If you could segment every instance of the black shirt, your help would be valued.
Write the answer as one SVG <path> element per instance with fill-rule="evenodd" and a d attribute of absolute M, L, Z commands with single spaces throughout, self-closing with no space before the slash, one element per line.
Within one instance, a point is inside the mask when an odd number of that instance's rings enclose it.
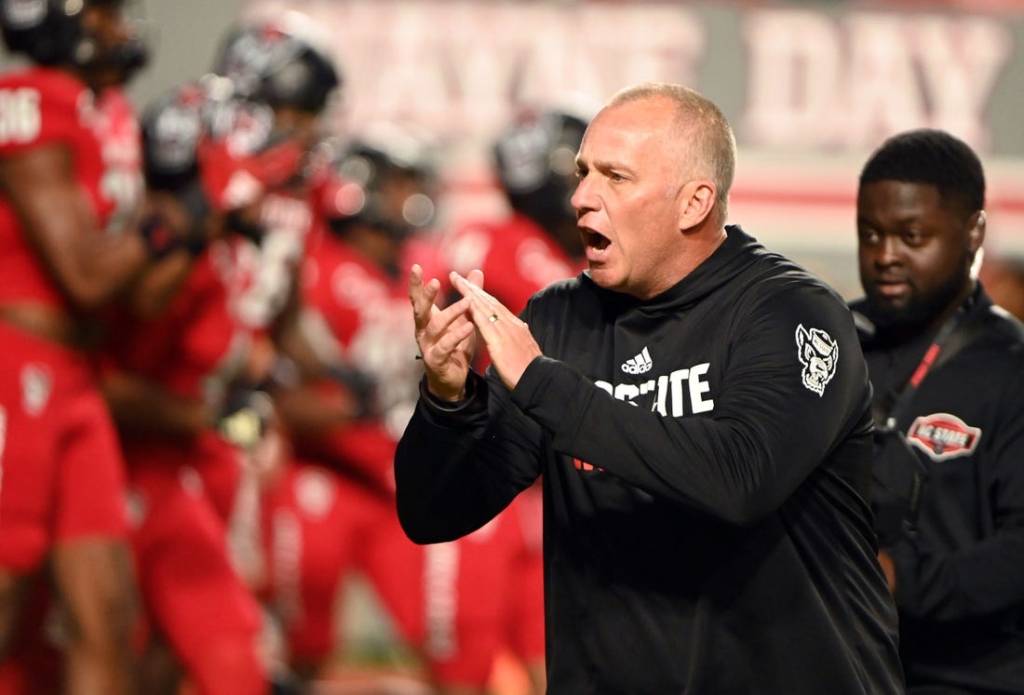
<path fill-rule="evenodd" d="M 770 253 L 738 228 L 730 227 L 724 245 L 682 281 L 655 299 L 642 301 L 597 287 L 585 274 L 534 296 L 523 315 L 545 356 L 532 362 L 511 395 L 494 375 L 473 379 L 468 400 L 451 409 L 424 394 L 399 446 L 396 461 L 399 515 L 409 536 L 420 543 L 454 539 L 484 524 L 539 475 L 544 474 L 547 662 L 550 693 L 828 694 L 901 692 L 902 680 L 895 645 L 895 611 L 877 563 L 867 493 L 871 446 L 867 374 L 849 311 L 833 291 L 778 255 Z"/>
<path fill-rule="evenodd" d="M 966 333 L 956 339 L 962 346 L 928 372 L 896 424 L 929 475 L 923 487 L 916 533 L 900 538 L 889 550 L 894 561 L 901 626 L 901 650 L 909 687 L 943 686 L 943 693 L 1009 693 L 1024 695 L 1024 400 L 1024 326 L 993 305 L 980 285 L 963 309 L 958 330 Z M 935 331 L 899 336 L 880 327 L 862 336 L 878 411 L 886 413 L 931 344 Z M 853 309 L 873 319 L 862 301 Z M 878 465 L 896 465 L 884 459 Z"/>

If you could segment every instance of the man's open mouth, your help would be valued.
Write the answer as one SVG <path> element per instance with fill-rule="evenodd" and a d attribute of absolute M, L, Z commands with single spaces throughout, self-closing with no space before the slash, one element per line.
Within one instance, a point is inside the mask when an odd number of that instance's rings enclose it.
<path fill-rule="evenodd" d="M 611 242 L 607 237 L 591 229 L 581 227 L 581 232 L 585 246 L 593 248 L 597 250 L 603 250 L 609 246 Z"/>

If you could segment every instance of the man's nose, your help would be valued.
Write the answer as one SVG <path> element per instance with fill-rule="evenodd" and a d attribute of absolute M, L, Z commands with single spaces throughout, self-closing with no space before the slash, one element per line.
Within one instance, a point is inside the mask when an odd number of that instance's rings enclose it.
<path fill-rule="evenodd" d="M 583 176 L 578 179 L 577 186 L 570 200 L 571 205 L 576 210 L 577 215 L 581 215 L 587 211 L 596 209 L 596 202 L 589 176 Z"/>
<path fill-rule="evenodd" d="M 875 260 L 876 264 L 880 266 L 888 266 L 900 263 L 902 260 L 900 249 L 899 239 L 893 235 L 886 235 L 882 239 L 879 245 Z"/>

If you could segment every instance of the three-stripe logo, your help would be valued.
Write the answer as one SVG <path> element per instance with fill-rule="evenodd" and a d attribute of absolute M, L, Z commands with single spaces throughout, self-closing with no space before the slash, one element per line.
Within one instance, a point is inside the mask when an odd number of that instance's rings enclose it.
<path fill-rule="evenodd" d="M 653 368 L 653 361 L 646 345 L 641 352 L 635 356 L 625 361 L 621 366 L 622 371 L 626 373 L 635 375 L 647 373 Z"/>

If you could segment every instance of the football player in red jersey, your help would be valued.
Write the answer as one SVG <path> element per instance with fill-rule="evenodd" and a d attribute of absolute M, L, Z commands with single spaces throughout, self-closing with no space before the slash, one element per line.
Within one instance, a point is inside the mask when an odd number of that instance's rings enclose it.
<path fill-rule="evenodd" d="M 145 603 L 194 684 L 203 693 L 258 693 L 267 687 L 264 665 L 257 661 L 258 607 L 237 573 L 256 589 L 263 583 L 261 558 L 251 552 L 258 531 L 256 511 L 250 504 L 260 477 L 255 459 L 274 437 L 263 438 L 273 410 L 266 396 L 248 386 L 262 380 L 265 366 L 254 365 L 262 346 L 269 351 L 293 305 L 294 277 L 304 251 L 311 188 L 306 160 L 318 129 L 318 117 L 340 80 L 331 62 L 303 39 L 262 25 L 244 28 L 228 39 L 223 53 L 230 57 L 237 42 L 256 40 L 258 61 L 237 64 L 222 57 L 217 70 L 231 77 L 205 77 L 199 86 L 185 87 L 155 109 L 145 128 L 150 184 L 182 201 L 194 217 L 207 216 L 236 233 L 219 241 L 198 258 L 181 293 L 156 320 L 137 326 L 119 361 L 120 370 L 108 380 L 108 391 L 123 431 L 130 467 L 136 525 L 134 539 Z M 231 98 L 217 95 L 227 85 Z"/>
<path fill-rule="evenodd" d="M 143 591 L 150 607 L 193 681 L 205 693 L 259 693 L 257 679 L 265 684 L 262 665 L 253 664 L 254 626 L 260 625 L 253 600 L 227 570 L 228 561 L 254 590 L 262 588 L 265 571 L 259 551 L 258 496 L 263 474 L 259 460 L 277 441 L 270 402 L 252 386 L 265 379 L 269 361 L 261 357 L 293 349 L 303 370 L 317 371 L 324 366 L 306 354 L 304 340 L 294 337 L 298 308 L 296 280 L 312 218 L 310 202 L 315 181 L 308 157 L 319 132 L 319 118 L 340 79 L 331 61 L 303 38 L 268 25 L 245 26 L 227 39 L 216 69 L 226 77 L 207 79 L 208 85 L 232 85 L 231 131 L 213 148 L 201 148 L 196 163 L 207 195 L 225 212 L 224 221 L 237 233 L 229 243 L 218 243 L 189 278 L 185 291 L 158 322 L 160 332 L 148 326 L 136 333 L 138 341 L 116 384 L 122 423 L 137 430 L 126 444 L 141 514 L 136 540 Z M 138 422 L 144 403 L 153 403 L 139 377 L 158 384 L 165 397 L 154 400 L 170 408 Z M 154 142 L 162 129 L 172 136 L 188 127 L 172 108 L 153 122 Z M 154 424 L 184 435 L 195 444 L 184 448 L 156 435 Z M 179 554 L 193 557 L 197 546 L 204 549 L 206 571 L 199 578 Z M 251 151 L 243 167 L 222 166 L 224 156 L 229 157 Z M 234 59 L 239 45 L 249 48 L 256 44 L 247 61 Z M 212 127 L 223 126 L 224 108 L 210 116 Z M 163 179 L 176 169 L 172 166 L 161 169 Z"/>
<path fill-rule="evenodd" d="M 298 326 L 302 308 L 297 279 L 313 222 L 312 202 L 318 185 L 317 168 L 313 164 L 312 150 L 321 136 L 321 117 L 342 80 L 331 58 L 313 43 L 303 26 L 283 28 L 270 22 L 242 26 L 227 35 L 215 64 L 215 72 L 230 79 L 239 95 L 267 105 L 273 114 L 269 143 L 290 142 L 301 156 L 301 166 L 291 175 L 264 191 L 258 217 L 263 230 L 259 242 L 240 247 L 237 262 L 250 269 L 252 277 L 232 303 L 232 313 L 255 334 L 252 373 L 265 381 L 278 355 L 299 374 L 317 374 L 325 367 L 309 347 Z M 214 506 L 225 519 L 232 519 L 232 543 L 253 548 L 259 544 L 252 536 L 258 521 L 237 507 L 240 499 L 257 491 L 252 468 L 235 466 L 206 467 L 201 473 Z M 276 379 L 290 370 L 273 370 Z"/>
<path fill-rule="evenodd" d="M 521 311 L 532 295 L 549 284 L 575 275 L 584 266 L 574 210 L 568 202 L 575 188 L 575 157 L 587 125 L 581 118 L 559 111 L 523 112 L 494 144 L 495 165 L 498 181 L 511 209 L 511 215 L 499 221 L 473 221 L 458 228 L 446 243 L 446 257 L 450 265 L 463 275 L 473 268 L 482 268 L 490 292 L 513 311 Z"/>
<path fill-rule="evenodd" d="M 66 689 L 74 693 L 126 693 L 134 690 L 128 637 L 134 614 L 134 593 L 125 536 L 121 455 L 87 355 L 89 316 L 137 277 L 151 259 L 163 256 L 173 248 L 162 228 L 150 222 L 138 226 L 141 189 L 131 113 L 113 92 L 145 59 L 145 51 L 125 21 L 118 0 L 86 0 L 82 2 L 7 0 L 0 4 L 0 26 L 8 50 L 25 55 L 33 65 L 0 76 L 0 277 L 0 332 L 6 355 L 0 368 L 0 469 L 0 662 L 12 651 L 25 586 L 46 560 L 52 571 L 54 587 L 71 621 L 65 673 Z"/>
<path fill-rule="evenodd" d="M 419 550 L 407 542 L 390 549 L 394 569 L 374 574 L 367 555 L 372 547 L 387 556 L 383 541 L 401 538 L 393 508 L 393 476 L 390 470 L 397 430 L 401 431 L 402 410 L 415 395 L 418 369 L 407 336 L 403 337 L 407 300 L 400 269 L 413 259 L 440 269 L 437 246 L 409 235 L 433 222 L 436 202 L 428 172 L 415 162 L 401 160 L 379 148 L 354 143 L 331 155 L 337 176 L 320 191 L 321 211 L 331 222 L 317 227 L 304 270 L 305 329 L 324 360 L 345 365 L 340 379 L 310 381 L 278 400 L 300 460 L 268 494 L 268 544 L 275 606 L 286 631 L 292 659 L 300 673 L 315 677 L 336 649 L 332 608 L 341 576 L 356 565 L 367 571 L 394 615 L 391 593 L 380 588 L 389 581 L 399 589 L 416 580 Z M 358 405 L 355 419 L 340 406 L 354 395 Z M 395 616 L 404 635 L 411 631 L 402 615 Z"/>
<path fill-rule="evenodd" d="M 348 370 L 362 373 L 368 406 L 363 418 L 332 423 L 314 406 L 333 396 L 331 384 L 321 384 L 301 398 L 282 400 L 282 410 L 295 436 L 295 449 L 303 462 L 291 468 L 270 497 L 267 527 L 276 603 L 285 625 L 293 658 L 306 673 L 315 673 L 335 649 L 331 610 L 342 573 L 355 567 L 368 577 L 405 640 L 422 654 L 434 686 L 444 693 L 483 693 L 501 646 L 512 646 L 518 654 L 543 659 L 541 576 L 535 573 L 532 596 L 537 615 L 532 642 L 513 624 L 512 603 L 520 586 L 519 567 L 531 562 L 529 516 L 518 509 L 460 542 L 423 548 L 411 544 L 400 529 L 394 509 L 393 452 L 418 391 L 421 370 L 408 337 L 406 268 L 415 262 L 441 276 L 443 264 L 436 238 L 424 231 L 435 218 L 436 198 L 433 172 L 416 139 L 392 131 L 372 141 L 365 139 L 348 144 L 336 165 L 342 181 L 323 192 L 330 230 L 316 236 L 306 266 L 307 327 L 313 326 L 322 352 L 343 359 Z"/>
<path fill-rule="evenodd" d="M 147 110 L 143 125 L 147 181 L 154 197 L 178 203 L 190 216 L 213 228 L 209 247 L 199 249 L 180 289 L 163 311 L 148 320 L 122 321 L 104 387 L 121 433 L 129 470 L 132 540 L 145 607 L 158 633 L 165 638 L 200 694 L 247 695 L 267 692 L 268 682 L 258 649 L 261 630 L 259 606 L 229 561 L 224 519 L 215 510 L 201 484 L 201 471 L 208 466 L 238 466 L 239 443 L 225 438 L 217 428 L 223 414 L 257 404 L 229 398 L 231 386 L 243 373 L 252 336 L 231 312 L 231 304 L 247 283 L 246 268 L 238 262 L 239 250 L 260 238 L 261 226 L 251 218 L 261 203 L 264 190 L 293 175 L 300 159 L 289 141 L 269 142 L 272 118 L 267 106 L 230 97 L 228 80 L 212 77 L 170 92 Z M 147 671 L 147 687 L 163 687 L 178 674 Z"/>

